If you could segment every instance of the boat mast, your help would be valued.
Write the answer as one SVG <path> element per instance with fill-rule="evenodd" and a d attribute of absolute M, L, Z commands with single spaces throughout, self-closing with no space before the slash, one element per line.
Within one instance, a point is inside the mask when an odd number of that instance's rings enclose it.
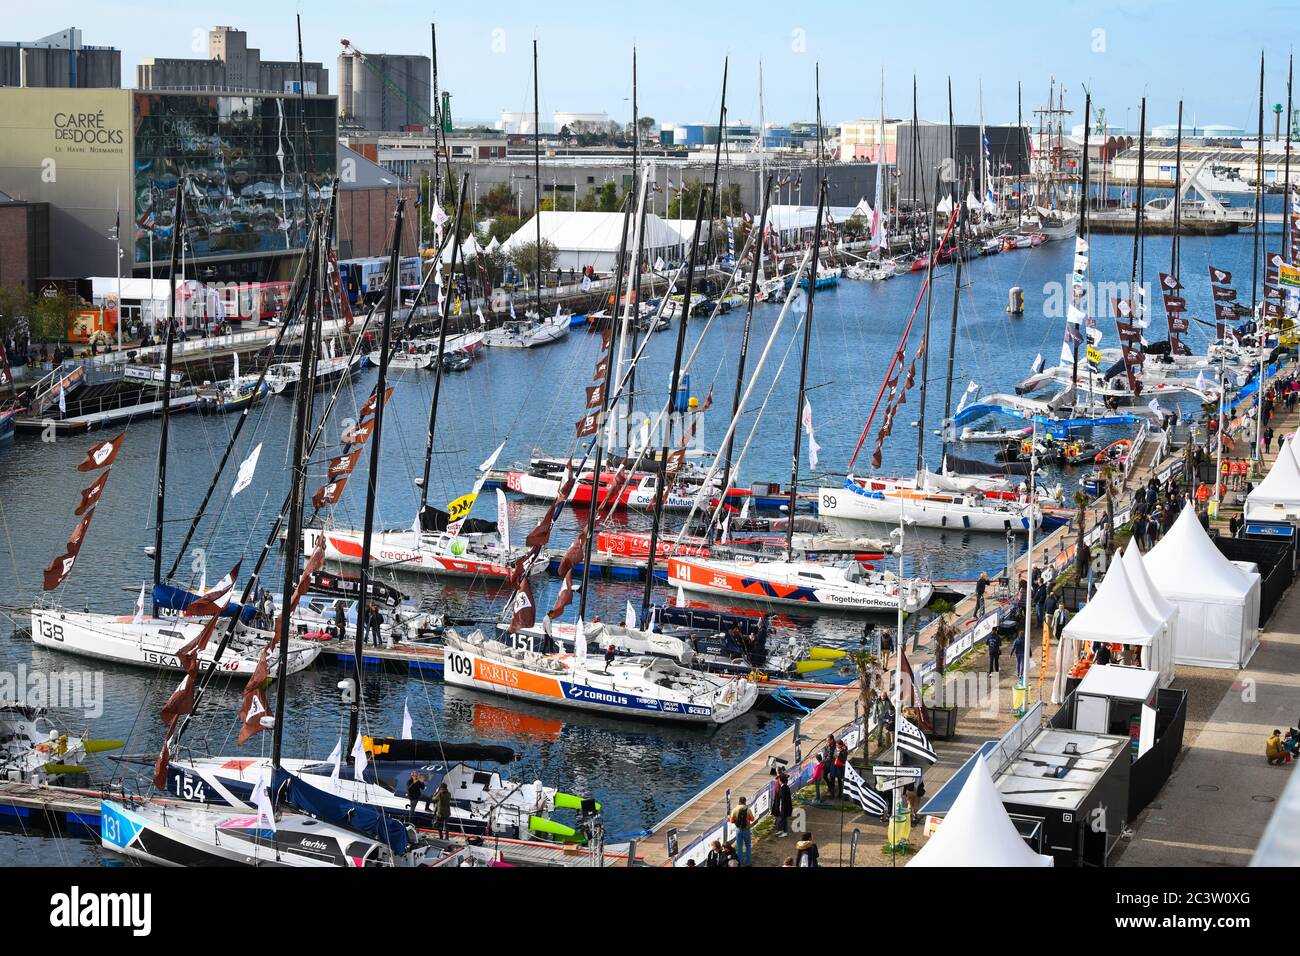
<path fill-rule="evenodd" d="M 1090 115 L 1091 91 L 1085 90 L 1085 107 L 1080 200 L 1078 204 L 1078 214 L 1077 235 L 1087 241 L 1087 216 L 1089 204 L 1089 175 Z M 1074 336 L 1073 347 L 1072 381 L 1071 402 L 1077 405 L 1079 346 L 1087 334 L 1086 316 L 1080 323 L 1079 335 Z"/>
<path fill-rule="evenodd" d="M 642 247 L 644 238 L 645 220 L 644 203 L 638 202 L 637 225 L 633 232 L 636 253 L 633 267 L 629 273 L 629 296 L 623 307 L 623 315 L 629 318 L 632 299 L 631 291 L 635 289 L 636 316 L 640 314 Z M 639 173 L 639 116 L 637 92 L 637 52 L 634 46 L 632 69 L 632 101 L 634 136 L 633 148 L 632 183 L 628 195 L 630 209 L 632 195 L 639 195 L 636 184 Z M 628 368 L 626 422 L 628 429 L 632 427 L 635 394 L 635 362 Z M 635 319 L 626 318 L 620 328 L 620 336 L 631 336 L 630 352 L 634 357 L 637 352 L 638 332 Z M 618 300 L 622 279 L 614 285 L 614 300 L 610 306 L 610 328 L 612 332 L 619 307 Z M 620 277 L 625 273 L 624 264 L 621 257 L 618 267 Z M 655 294 L 653 277 L 651 283 L 651 295 Z M 647 335 L 653 334 L 653 327 L 647 331 Z"/>
<path fill-rule="evenodd" d="M 1287 127 L 1285 142 L 1284 167 L 1284 196 L 1282 212 L 1283 220 L 1283 253 L 1288 262 L 1293 262 L 1292 249 L 1292 204 L 1290 174 L 1292 115 L 1292 107 L 1293 55 L 1289 55 L 1288 62 L 1287 105 L 1286 119 Z"/>
<path fill-rule="evenodd" d="M 956 257 L 954 273 L 955 277 L 948 349 L 945 394 L 944 416 L 941 428 L 941 468 L 946 469 L 946 458 L 951 427 L 952 401 L 956 338 L 959 315 L 960 288 L 962 284 L 963 256 L 968 215 L 964 199 L 959 197 L 966 184 L 959 181 L 960 176 L 954 176 L 952 197 L 957 217 L 957 232 L 954 247 Z M 950 148 L 954 163 L 957 158 L 951 80 L 949 76 L 948 83 L 948 101 Z"/>
<path fill-rule="evenodd" d="M 374 428 L 369 453 L 364 525 L 359 574 L 359 592 L 356 607 L 356 623 L 354 653 L 356 687 L 349 706 L 349 742 L 357 738 L 364 693 L 364 644 L 367 631 L 368 585 L 373 537 L 374 512 L 378 493 L 379 470 L 389 364 L 392 320 L 397 307 L 398 271 L 405 199 L 398 197 L 393 218 L 393 237 L 389 260 L 389 268 L 385 291 L 386 305 L 383 325 L 381 329 L 380 358 L 374 396 L 375 408 L 373 415 Z M 463 185 L 457 200 L 462 210 L 465 191 Z M 296 511 L 291 517 L 291 522 L 299 517 Z M 286 646 L 282 644 L 282 661 Z M 446 324 L 444 316 L 443 329 L 444 337 Z"/>
<path fill-rule="evenodd" d="M 282 612 L 279 617 L 275 715 L 273 729 L 272 764 L 277 771 L 281 764 L 284 717 L 287 694 L 288 663 L 291 628 L 289 600 L 297 585 L 302 541 L 303 503 L 308 463 L 307 438 L 307 402 L 315 384 L 310 380 L 313 366 L 313 323 L 321 320 L 314 307 L 316 289 L 323 278 L 324 248 L 324 230 L 321 218 L 316 216 L 316 241 L 312 248 L 302 329 L 303 340 L 299 382 L 295 394 L 295 416 L 290 460 L 292 467 L 288 509 L 288 524 L 284 550 Z M 390 276 L 390 287 L 395 283 Z"/>
<path fill-rule="evenodd" d="M 434 385 L 430 410 L 422 477 L 420 484 L 421 494 L 417 521 L 422 533 L 424 512 L 428 502 L 432 454 L 437 422 L 441 387 L 444 374 L 443 363 L 449 318 L 451 297 L 448 290 L 443 289 Z M 468 187 L 468 173 L 463 173 L 457 196 L 457 213 L 452 247 L 448 285 L 453 288 L 458 254 L 460 250 L 465 194 Z M 433 269 L 441 269 L 440 256 L 435 256 Z M 381 360 L 388 362 L 387 350 L 385 346 Z M 467 274 L 467 286 L 471 284 Z"/>
<path fill-rule="evenodd" d="M 670 478 L 668 462 L 672 435 L 671 418 L 676 407 L 693 284 L 705 198 L 708 187 L 702 184 L 698 198 L 687 273 L 687 281 L 679 323 L 666 415 L 661 420 L 662 437 L 658 476 L 655 485 L 655 497 L 640 620 L 648 621 L 651 603 L 656 553 L 663 511 L 664 500 Z"/>
<path fill-rule="evenodd" d="M 1183 102 L 1180 98 L 1178 109 L 1175 167 L 1175 188 L 1173 216 L 1173 235 L 1171 243 L 1171 274 L 1174 278 L 1178 278 L 1180 269 L 1180 238 L 1182 191 L 1181 176 L 1182 142 Z"/>
<path fill-rule="evenodd" d="M 924 445 L 926 434 L 926 414 L 928 390 L 928 380 L 929 348 L 933 302 L 933 280 L 936 261 L 935 237 L 937 229 L 938 205 L 942 173 L 941 169 L 936 171 L 936 186 L 933 209 L 928 224 L 928 259 L 926 285 L 926 310 L 924 323 L 923 340 L 926 346 L 922 356 L 922 368 L 918 430 L 916 471 L 918 479 L 924 467 Z"/>
<path fill-rule="evenodd" d="M 772 183 L 770 176 L 765 182 L 761 214 L 754 240 L 751 246 L 753 260 L 751 264 L 746 313 L 739 349 L 735 388 L 731 413 L 733 421 L 738 416 L 752 326 L 752 321 L 761 265 Z M 722 491 L 724 498 L 729 490 L 732 475 L 735 429 L 731 429 L 725 446 Z"/>
<path fill-rule="evenodd" d="M 720 216 L 722 212 L 722 205 L 717 193 L 720 173 L 720 159 L 726 128 L 726 98 L 729 58 L 724 57 L 724 71 L 719 115 L 718 138 L 715 147 L 715 154 L 713 168 L 713 195 L 711 200 L 705 273 L 708 274 L 708 263 L 712 261 L 713 253 L 713 231 L 715 215 Z"/>
<path fill-rule="evenodd" d="M 534 114 L 534 169 L 535 191 L 535 271 L 537 320 L 542 321 L 541 284 L 541 268 L 542 242 L 540 216 L 541 212 L 540 147 L 540 130 L 538 64 L 538 44 L 535 38 L 533 46 Z"/>
<path fill-rule="evenodd" d="M 1017 223 L 1017 230 L 1021 227 L 1023 217 L 1024 195 L 1023 180 L 1025 156 L 1021 149 L 1019 139 L 1024 133 L 1022 114 L 1022 97 L 1021 84 L 1018 80 L 1017 87 Z"/>
<path fill-rule="evenodd" d="M 787 561 L 792 560 L 801 447 L 803 411 L 806 399 L 807 368 L 809 359 L 814 311 L 815 294 L 819 272 L 818 265 L 821 247 L 822 222 L 825 205 L 827 186 L 825 178 L 818 178 L 818 201 L 813 240 L 812 256 L 808 278 L 808 301 L 803 334 L 799 384 L 794 419 L 794 431 L 791 478 L 789 491 L 785 551 Z M 818 156 L 821 152 L 822 117 L 820 107 L 819 70 L 818 64 L 816 84 L 816 111 Z M 797 272 L 795 282 L 799 282 Z"/>
<path fill-rule="evenodd" d="M 171 396 L 171 375 L 173 360 L 174 335 L 177 322 L 177 291 L 176 278 L 180 248 L 185 240 L 185 199 L 186 179 L 182 176 L 177 181 L 169 275 L 170 281 L 169 315 L 165 337 L 162 382 L 161 417 L 157 466 L 155 520 L 153 555 L 153 579 L 155 587 L 161 583 L 163 531 L 167 485 L 167 467 Z M 153 616 L 158 617 L 159 606 L 155 597 L 153 601 Z"/>
<path fill-rule="evenodd" d="M 1138 165 L 1138 180 L 1135 193 L 1136 197 L 1133 246 L 1132 253 L 1131 297 L 1135 307 L 1135 321 L 1141 322 L 1141 317 L 1136 315 L 1137 308 L 1141 301 L 1138 291 L 1139 287 L 1139 270 L 1144 222 L 1145 134 L 1146 96 L 1141 98 L 1140 109 Z"/>
<path fill-rule="evenodd" d="M 1258 296 L 1260 273 L 1259 269 L 1262 245 L 1263 213 L 1263 176 L 1264 102 L 1264 54 L 1261 50 L 1260 64 L 1255 214 L 1256 218 L 1254 234 L 1252 278 L 1252 313 L 1256 326 L 1256 341 L 1259 354 L 1259 369 L 1256 381 L 1256 432 L 1252 458 L 1262 457 L 1260 447 L 1263 431 L 1263 408 L 1264 379 L 1268 356 L 1266 349 L 1267 335 L 1265 318 L 1259 307 Z"/>

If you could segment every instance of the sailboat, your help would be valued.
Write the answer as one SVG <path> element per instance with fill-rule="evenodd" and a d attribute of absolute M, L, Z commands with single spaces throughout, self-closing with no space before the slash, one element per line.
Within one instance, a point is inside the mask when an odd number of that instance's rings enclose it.
<path fill-rule="evenodd" d="M 80 765 L 88 754 L 122 747 L 121 741 L 90 740 L 67 732 L 55 724 L 44 707 L 19 704 L 0 704 L 0 780 L 30 783 L 59 783 L 65 776 L 85 772 L 86 768 Z"/>

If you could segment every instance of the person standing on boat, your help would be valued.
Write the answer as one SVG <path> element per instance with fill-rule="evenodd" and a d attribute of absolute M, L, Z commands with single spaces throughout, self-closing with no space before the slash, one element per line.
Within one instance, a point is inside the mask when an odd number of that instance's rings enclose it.
<path fill-rule="evenodd" d="M 406 793 L 408 800 L 408 811 L 413 814 L 424 792 L 425 784 L 422 774 L 417 771 L 413 771 L 407 784 Z"/>
<path fill-rule="evenodd" d="M 382 646 L 381 631 L 383 620 L 383 616 L 376 605 L 371 605 L 368 614 L 368 625 L 370 632 L 372 645 L 376 647 Z"/>
<path fill-rule="evenodd" d="M 448 824 L 451 813 L 451 797 L 445 781 L 441 781 L 433 796 L 434 805 L 434 825 L 441 838 L 448 839 Z"/>
<path fill-rule="evenodd" d="M 752 859 L 751 828 L 754 818 L 748 807 L 746 798 L 741 796 L 737 807 L 730 817 L 736 833 L 735 846 L 737 861 L 740 866 L 749 866 Z"/>
<path fill-rule="evenodd" d="M 614 644 L 609 644 L 605 651 L 604 658 L 604 673 L 608 675 L 610 665 L 614 662 L 616 655 L 616 650 Z"/>

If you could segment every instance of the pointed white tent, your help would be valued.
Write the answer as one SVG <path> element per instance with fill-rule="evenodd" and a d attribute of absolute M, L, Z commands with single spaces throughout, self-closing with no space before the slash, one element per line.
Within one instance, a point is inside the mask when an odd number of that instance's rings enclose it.
<path fill-rule="evenodd" d="M 849 218 L 856 216 L 860 216 L 870 223 L 873 216 L 873 209 L 866 199 L 862 198 L 854 208 Z"/>
<path fill-rule="evenodd" d="M 1247 520 L 1265 520 L 1288 521 L 1300 520 L 1300 464 L 1297 460 L 1294 440 L 1289 439 L 1284 441 L 1274 464 L 1264 479 L 1248 496 L 1245 504 L 1244 515 Z"/>
<path fill-rule="evenodd" d="M 1244 666 L 1258 646 L 1258 621 L 1260 597 L 1259 573 L 1242 571 L 1214 546 L 1189 503 L 1164 537 L 1144 558 L 1145 570 L 1162 597 L 1179 608 L 1174 630 L 1175 661 L 1189 665 L 1238 669 Z"/>
<path fill-rule="evenodd" d="M 497 237 L 493 236 L 486 247 L 486 251 L 490 253 L 495 251 L 500 248 L 501 244 Z"/>
<path fill-rule="evenodd" d="M 935 833 L 907 865 L 921 867 L 1053 867 L 1053 858 L 1035 853 L 1021 838 L 1007 812 L 982 754 L 977 759 L 952 807 Z"/>
<path fill-rule="evenodd" d="M 1172 638 L 1176 633 L 1178 609 L 1161 595 L 1148 575 L 1135 539 L 1131 539 L 1122 557 L 1130 582 L 1138 596 L 1153 618 L 1163 622 L 1168 629 L 1171 639 L 1156 647 L 1166 653 L 1168 660 L 1161 662 L 1153 662 L 1147 650 L 1143 651 L 1143 666 L 1158 671 L 1167 669 L 1171 671 L 1176 658 L 1175 642 Z M 1164 667 L 1155 665 L 1162 662 Z"/>

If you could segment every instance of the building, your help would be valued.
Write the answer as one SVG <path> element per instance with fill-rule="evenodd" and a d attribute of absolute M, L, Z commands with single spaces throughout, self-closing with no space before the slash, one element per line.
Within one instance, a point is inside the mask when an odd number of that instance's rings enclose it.
<path fill-rule="evenodd" d="M 297 91 L 301 74 L 305 74 L 306 93 L 310 95 L 328 94 L 328 72 L 319 61 L 303 63 L 301 72 L 297 60 L 285 61 L 263 60 L 259 49 L 248 47 L 246 32 L 226 26 L 216 26 L 208 32 L 208 59 L 149 58 L 137 66 L 137 87 L 142 90 L 229 90 L 283 93 Z"/>
<path fill-rule="evenodd" d="M 556 111 L 549 121 L 541 121 L 541 134 L 556 134 L 567 126 L 573 134 L 583 130 L 604 130 L 610 127 L 612 121 L 608 114 L 603 112 L 582 112 Z M 533 135 L 535 131 L 533 111 L 503 111 L 494 124 L 495 129 L 508 135 Z"/>
<path fill-rule="evenodd" d="M 361 53 L 349 45 L 337 58 L 339 117 L 342 126 L 371 131 L 426 130 L 432 122 L 431 60 L 428 56 Z"/>
<path fill-rule="evenodd" d="M 437 146 L 434 134 L 424 132 L 361 133 L 344 130 L 339 142 L 406 181 L 415 181 L 431 167 Z M 507 155 L 507 141 L 503 135 L 451 135 L 445 137 L 452 163 L 478 162 L 497 159 L 504 160 Z"/>
<path fill-rule="evenodd" d="M 401 245 L 401 256 L 412 256 L 419 251 L 419 210 L 416 205 L 418 186 L 403 182 L 398 176 L 346 146 L 339 145 L 340 190 L 337 213 L 337 247 L 339 260 L 389 255 L 393 215 L 398 195 L 408 199 Z"/>
<path fill-rule="evenodd" d="M 1008 177 L 1028 176 L 1030 157 L 1028 128 L 1013 126 L 985 126 L 984 131 L 988 141 L 988 153 L 986 158 L 980 139 L 981 126 L 966 124 L 950 127 L 940 124 L 921 124 L 915 127 L 908 121 L 897 125 L 898 196 L 906 200 L 914 198 L 928 203 L 933 201 L 935 179 L 946 159 L 953 174 L 966 181 L 972 190 L 978 192 L 982 160 L 988 159 L 988 175 Z M 951 143 L 955 140 L 955 158 Z M 914 142 L 920 149 L 914 152 Z"/>
<path fill-rule="evenodd" d="M 0 189 L 18 203 L 48 204 L 50 252 L 46 276 L 63 277 L 116 274 L 117 262 L 111 232 L 120 215 L 124 276 L 167 272 L 170 262 L 177 179 L 185 175 L 191 227 L 185 257 L 187 273 L 208 281 L 268 281 L 286 277 L 305 241 L 307 226 L 304 191 L 317 203 L 337 171 L 337 105 L 334 97 L 275 93 L 237 96 L 215 91 L 197 92 L 66 89 L 0 89 Z"/>
<path fill-rule="evenodd" d="M 0 41 L 0 87 L 27 87 L 113 88 L 121 86 L 121 53 L 116 48 L 84 45 L 80 29 L 71 27 L 32 42 L 14 41 Z"/>
<path fill-rule="evenodd" d="M 896 164 L 898 127 L 912 121 L 886 118 L 883 124 L 883 137 L 881 132 L 882 124 L 880 119 L 858 119 L 840 123 L 839 130 L 840 159 L 847 161 L 882 161 L 888 164 Z M 919 125 L 926 126 L 935 125 L 923 120 Z"/>
<path fill-rule="evenodd" d="M 50 235 L 49 228 L 50 204 L 43 202 L 19 202 L 0 192 L 0 288 L 16 288 L 34 292 L 40 278 L 49 275 Z"/>

